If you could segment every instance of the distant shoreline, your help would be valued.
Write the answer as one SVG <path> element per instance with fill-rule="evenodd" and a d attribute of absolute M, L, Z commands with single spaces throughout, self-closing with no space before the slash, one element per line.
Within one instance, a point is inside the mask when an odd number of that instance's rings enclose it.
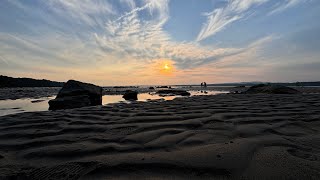
<path fill-rule="evenodd" d="M 5 88 L 26 87 L 62 87 L 64 83 L 65 82 L 60 82 L 43 79 L 24 78 L 17 78 L 1 75 L 0 76 L 0 88 Z M 254 82 L 250 82 L 228 83 L 218 83 L 212 84 L 208 83 L 207 86 L 215 87 L 222 87 L 243 86 L 251 86 L 259 84 L 266 84 L 281 85 L 285 86 L 304 87 L 320 87 L 320 81 L 297 82 L 261 82 L 258 81 Z M 104 85 L 100 87 L 109 88 L 136 88 L 141 87 L 156 86 L 160 86 L 157 84 L 153 85 L 113 85 L 115 86 L 108 85 Z M 165 84 L 168 86 L 176 86 L 180 87 L 187 86 L 200 86 L 200 82 L 199 84 L 175 84 L 177 85 L 171 84 Z"/>
<path fill-rule="evenodd" d="M 51 81 L 49 80 L 43 79 L 41 80 L 29 78 L 16 78 L 0 75 L 0 88 L 7 88 L 26 87 L 62 87 L 64 83 L 62 82 Z"/>

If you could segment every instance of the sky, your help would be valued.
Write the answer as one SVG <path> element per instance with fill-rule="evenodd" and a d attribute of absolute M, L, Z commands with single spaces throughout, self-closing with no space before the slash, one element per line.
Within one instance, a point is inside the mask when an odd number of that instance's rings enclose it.
<path fill-rule="evenodd" d="M 276 82 L 319 81 L 320 74 L 320 0 L 315 0 L 0 0 L 0 74 L 15 77 L 26 77 L 59 81 L 65 81 L 73 79 L 105 86 L 114 85 L 198 84 L 205 81 L 209 83 L 240 82 L 249 82 L 253 81 Z"/>

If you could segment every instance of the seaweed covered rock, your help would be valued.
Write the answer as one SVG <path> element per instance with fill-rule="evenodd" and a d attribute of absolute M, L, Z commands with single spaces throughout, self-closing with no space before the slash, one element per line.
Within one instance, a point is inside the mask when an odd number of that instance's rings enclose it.
<path fill-rule="evenodd" d="M 49 103 L 49 109 L 51 110 L 66 109 L 77 108 L 86 106 L 90 106 L 101 105 L 102 103 L 102 88 L 98 86 L 73 80 L 69 80 L 63 87 L 59 92 L 56 98 L 57 99 L 50 100 Z"/>
<path fill-rule="evenodd" d="M 295 89 L 288 87 L 280 85 L 264 84 L 259 84 L 251 87 L 244 93 L 249 94 L 300 94 L 301 92 Z"/>

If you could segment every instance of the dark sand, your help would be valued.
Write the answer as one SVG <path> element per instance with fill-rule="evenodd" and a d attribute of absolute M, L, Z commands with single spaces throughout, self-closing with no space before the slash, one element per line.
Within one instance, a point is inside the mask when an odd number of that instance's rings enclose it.
<path fill-rule="evenodd" d="M 162 179 L 314 179 L 320 179 L 320 96 L 316 94 L 286 95 L 263 95 L 223 94 L 214 96 L 198 96 L 187 98 L 178 98 L 172 101 L 160 102 L 138 102 L 130 104 L 118 104 L 111 106 L 101 106 L 51 112 L 41 112 L 25 113 L 0 117 L 0 179 L 15 177 L 35 179 Z"/>

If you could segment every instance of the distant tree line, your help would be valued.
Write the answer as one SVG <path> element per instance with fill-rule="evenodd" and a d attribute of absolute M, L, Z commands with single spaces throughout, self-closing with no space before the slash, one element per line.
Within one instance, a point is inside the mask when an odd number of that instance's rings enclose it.
<path fill-rule="evenodd" d="M 34 79 L 28 78 L 16 78 L 5 76 L 0 75 L 0 88 L 9 87 L 62 87 L 64 83 L 62 82 L 57 82 L 43 79 L 41 80 Z"/>

